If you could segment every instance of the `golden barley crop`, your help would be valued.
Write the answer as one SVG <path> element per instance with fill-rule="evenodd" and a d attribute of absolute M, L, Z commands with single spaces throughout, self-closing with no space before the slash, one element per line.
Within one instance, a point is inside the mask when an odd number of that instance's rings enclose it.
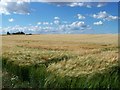
<path fill-rule="evenodd" d="M 7 71 L 12 73 L 24 80 L 27 80 L 35 84 L 37 84 L 35 82 L 39 83 L 39 84 L 43 83 L 45 88 L 46 87 L 52 87 L 56 85 L 56 87 L 61 87 L 65 85 L 68 87 L 78 87 L 82 85 L 81 83 L 77 85 L 78 84 L 74 84 L 74 82 L 83 82 L 81 81 L 77 81 L 77 79 L 79 80 L 84 80 L 86 77 L 86 80 L 91 82 L 93 84 L 87 83 L 88 87 L 91 87 L 88 85 L 94 85 L 94 84 L 91 80 L 93 75 L 98 75 L 98 72 L 102 76 L 105 71 L 109 71 L 108 69 L 110 68 L 118 65 L 118 35 L 112 34 L 96 34 L 94 35 L 86 34 L 84 35 L 11 35 L 1 36 L 2 38 L 2 49 L 3 65 L 7 70 Z M 101 82 L 101 86 L 103 86 L 107 87 L 107 82 L 110 82 L 105 80 L 106 84 L 103 85 Z M 63 82 L 70 82 L 67 85 Z M 85 77 L 81 79 L 80 79 L 81 77 Z M 106 74 L 104 75 L 109 75 L 110 74 Z M 86 82 L 84 82 L 85 86 Z"/>

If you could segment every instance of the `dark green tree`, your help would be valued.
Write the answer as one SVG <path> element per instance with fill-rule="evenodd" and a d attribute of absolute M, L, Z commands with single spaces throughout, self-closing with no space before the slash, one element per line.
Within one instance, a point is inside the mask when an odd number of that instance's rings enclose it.
<path fill-rule="evenodd" d="M 10 35 L 9 31 L 8 33 L 7 31 L 7 35 Z"/>

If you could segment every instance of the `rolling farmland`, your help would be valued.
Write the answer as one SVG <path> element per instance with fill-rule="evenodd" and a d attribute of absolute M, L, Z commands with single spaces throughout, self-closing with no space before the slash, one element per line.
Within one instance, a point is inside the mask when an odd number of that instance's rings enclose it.
<path fill-rule="evenodd" d="M 1 36 L 2 38 L 2 65 L 3 71 L 2 78 L 3 76 L 2 84 L 3 88 L 9 88 L 7 87 L 14 88 L 101 88 L 99 87 L 107 88 L 111 87 L 112 88 L 119 88 L 118 71 L 119 70 L 118 63 L 118 35 L 114 34 L 82 34 L 60 35 L 54 34 L 56 35 L 52 35 L 48 34 L 50 35 L 9 35 Z"/>

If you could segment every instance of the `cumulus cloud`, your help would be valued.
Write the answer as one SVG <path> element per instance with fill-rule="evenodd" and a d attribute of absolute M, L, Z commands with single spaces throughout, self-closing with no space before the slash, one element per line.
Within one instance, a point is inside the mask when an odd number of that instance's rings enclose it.
<path fill-rule="evenodd" d="M 67 4 L 67 6 L 74 7 L 84 7 L 91 8 L 92 7 L 90 3 L 82 2 L 75 2 Z"/>
<path fill-rule="evenodd" d="M 49 25 L 49 22 L 43 22 L 43 25 Z"/>
<path fill-rule="evenodd" d="M 66 5 L 68 5 L 68 6 L 72 7 L 81 6 L 79 7 L 84 6 L 84 3 L 82 2 L 77 3 L 79 2 L 74 2 Z"/>
<path fill-rule="evenodd" d="M 6 33 L 8 31 L 11 33 L 15 32 L 22 31 L 26 33 L 34 32 L 34 33 L 42 29 L 40 28 L 42 27 L 36 26 L 21 26 L 17 25 L 15 26 L 7 27 L 2 29 L 2 33 Z"/>
<path fill-rule="evenodd" d="M 75 21 L 77 22 L 73 22 L 71 25 L 71 26 L 76 27 L 86 27 L 85 23 L 82 21 Z"/>
<path fill-rule="evenodd" d="M 79 33 L 85 33 L 83 32 L 92 30 L 92 26 L 91 28 L 90 26 L 85 24 L 85 22 L 81 21 L 74 21 L 76 22 L 66 23 L 68 24 L 63 24 L 58 27 L 58 31 L 59 30 L 63 33 L 70 33 L 74 34 Z"/>
<path fill-rule="evenodd" d="M 60 23 L 60 21 L 58 20 L 54 20 L 54 24 L 59 25 Z"/>
<path fill-rule="evenodd" d="M 99 19 L 104 19 L 108 17 L 108 13 L 107 15 L 106 11 L 101 12 L 103 11 L 99 12 L 98 14 L 94 14 L 93 17 Z"/>
<path fill-rule="evenodd" d="M 94 2 L 90 1 L 84 2 L 71 2 L 67 1 L 65 2 L 57 1 L 59 2 L 53 1 L 55 2 L 50 2 L 49 0 L 45 0 L 47 4 L 48 3 L 55 5 L 59 7 L 63 6 L 76 7 L 84 7 L 89 8 L 96 7 L 100 7 L 98 8 L 105 6 L 107 4 L 104 2 Z M 44 0 L 40 0 L 42 1 Z"/>
<path fill-rule="evenodd" d="M 1 13 L 8 15 L 10 14 L 6 8 L 8 4 L 5 2 L 0 2 L 0 14 L 3 14 Z"/>
<path fill-rule="evenodd" d="M 10 22 L 14 22 L 14 20 L 15 19 L 11 18 L 7 20 Z"/>
<path fill-rule="evenodd" d="M 86 5 L 87 8 L 92 8 L 92 6 L 90 5 Z"/>
<path fill-rule="evenodd" d="M 106 4 L 100 3 L 96 6 L 98 7 L 102 7 Z"/>
<path fill-rule="evenodd" d="M 86 29 L 87 30 L 89 26 L 90 25 L 86 25 L 85 22 L 81 21 L 77 21 L 73 22 L 69 24 L 64 24 L 60 25 L 59 29 L 61 30 L 65 30 L 63 31 L 68 30 L 72 31 L 73 29 L 73 31 L 76 30 L 85 30 Z"/>
<path fill-rule="evenodd" d="M 50 24 L 51 25 L 53 25 L 52 21 Z"/>
<path fill-rule="evenodd" d="M 53 22 L 39 22 L 38 21 L 37 26 L 42 25 L 53 25 Z"/>
<path fill-rule="evenodd" d="M 47 27 L 44 27 L 41 29 L 46 30 L 51 30 L 53 28 L 49 26 L 45 26 Z"/>
<path fill-rule="evenodd" d="M 97 25 L 103 25 L 103 22 L 101 21 L 97 21 L 99 22 L 95 22 L 92 24 Z"/>
<path fill-rule="evenodd" d="M 45 25 L 41 24 L 42 25 L 38 25 L 43 22 L 39 22 L 35 24 L 37 25 L 33 26 L 31 25 L 33 24 L 31 24 L 27 26 L 19 26 L 19 25 L 8 27 L 5 28 L 5 26 L 2 30 L 2 33 L 7 33 L 8 30 L 10 33 L 21 31 L 22 31 L 26 33 L 31 33 L 35 34 L 42 33 L 66 33 L 73 32 L 71 33 L 80 32 L 86 30 L 88 30 L 90 28 L 89 25 L 86 25 L 85 22 L 81 21 L 70 22 L 68 23 L 69 22 L 63 23 L 62 22 L 60 23 L 61 22 L 56 20 L 52 22 L 51 23 L 50 21 L 48 26 L 48 22 L 44 22 Z"/>
<path fill-rule="evenodd" d="M 82 14 L 77 14 L 78 19 L 85 19 L 85 16 L 81 15 Z"/>
<path fill-rule="evenodd" d="M 118 18 L 118 16 L 114 16 L 110 15 L 111 16 L 107 17 L 108 22 L 109 21 L 113 20 L 117 20 Z"/>
<path fill-rule="evenodd" d="M 30 0 L 0 0 L 2 2 L 30 2 Z"/>
<path fill-rule="evenodd" d="M 95 14 L 92 15 L 93 18 L 99 19 L 103 19 L 104 21 L 106 20 L 110 21 L 119 19 L 118 18 L 118 16 L 113 16 L 109 14 L 105 11 L 100 11 L 99 13 Z"/>
<path fill-rule="evenodd" d="M 37 25 L 41 25 L 41 22 L 38 22 Z"/>
<path fill-rule="evenodd" d="M 30 14 L 30 10 L 28 6 L 28 3 L 20 1 L 16 2 L 7 2 L 1 1 L 0 4 L 0 14 L 10 15 L 11 13 L 18 14 L 28 14 L 29 15 Z"/>
<path fill-rule="evenodd" d="M 54 19 L 58 19 L 57 20 L 61 18 L 58 17 L 54 17 Z"/>
<path fill-rule="evenodd" d="M 36 26 L 21 26 L 17 25 L 15 26 L 11 27 L 13 26 L 9 27 L 7 27 L 2 29 L 2 33 L 5 34 L 9 31 L 11 33 L 17 32 L 20 31 L 27 33 L 39 34 L 40 33 L 53 33 L 51 32 L 55 30 L 55 28 L 48 26 L 43 26 L 45 27 L 34 25 Z"/>
<path fill-rule="evenodd" d="M 11 1 L 13 0 L 7 0 L 10 2 L 5 2 L 5 0 L 2 0 L 0 3 L 0 12 L 1 14 L 10 15 L 11 13 L 18 14 L 28 14 L 29 15 L 31 10 L 30 10 L 29 6 L 30 0 L 18 0 L 15 2 Z M 58 2 L 54 3 L 56 2 L 50 2 L 53 3 L 58 6 L 64 6 L 77 7 L 75 6 L 80 7 L 84 7 L 82 6 L 89 8 L 93 7 L 94 5 L 95 7 L 94 3 L 86 2 L 71 2 L 73 3 L 67 2 Z M 101 7 L 105 5 L 106 4 L 100 3 L 99 3 L 95 6 L 97 7 Z M 47 1 L 46 3 L 48 3 Z"/>
<path fill-rule="evenodd" d="M 54 17 L 54 24 L 59 25 L 60 23 L 60 18 L 58 17 Z"/>
<path fill-rule="evenodd" d="M 96 7 L 102 7 L 106 5 L 102 3 L 98 3 L 86 2 L 71 2 L 73 3 L 68 3 L 67 6 L 74 7 L 85 7 L 89 8 Z"/>

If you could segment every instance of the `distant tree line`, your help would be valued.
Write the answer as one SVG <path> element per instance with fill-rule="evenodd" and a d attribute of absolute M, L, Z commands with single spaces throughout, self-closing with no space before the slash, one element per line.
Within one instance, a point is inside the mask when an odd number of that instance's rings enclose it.
<path fill-rule="evenodd" d="M 7 35 L 33 35 L 31 33 L 27 34 L 23 33 L 25 32 L 21 32 L 11 33 L 7 32 Z"/>

